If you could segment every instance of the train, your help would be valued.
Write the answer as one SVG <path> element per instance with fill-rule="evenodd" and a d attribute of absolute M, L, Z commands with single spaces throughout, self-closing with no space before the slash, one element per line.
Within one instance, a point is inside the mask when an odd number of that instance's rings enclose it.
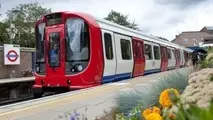
<path fill-rule="evenodd" d="M 66 11 L 64 12 L 56 12 L 44 15 L 36 22 L 35 27 L 36 49 L 35 72 L 34 71 L 35 81 L 32 87 L 32 91 L 35 98 L 41 97 L 46 92 L 60 92 L 76 90 L 97 86 L 108 83 L 132 78 L 154 73 L 190 66 L 191 56 L 192 50 L 159 38 L 152 35 L 146 35 L 140 31 L 134 30 L 100 18 L 91 15 L 87 13 Z"/>

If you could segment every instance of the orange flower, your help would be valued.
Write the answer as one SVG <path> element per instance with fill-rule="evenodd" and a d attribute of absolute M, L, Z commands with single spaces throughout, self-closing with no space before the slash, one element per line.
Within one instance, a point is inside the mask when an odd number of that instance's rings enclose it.
<path fill-rule="evenodd" d="M 179 92 L 175 89 L 171 88 L 169 89 L 167 89 L 162 92 L 159 99 L 160 104 L 165 108 L 167 108 L 171 107 L 172 103 L 172 101 L 170 99 L 169 93 L 170 91 L 175 92 L 173 93 L 177 96 L 179 96 Z"/>
<path fill-rule="evenodd" d="M 152 113 L 148 115 L 145 119 L 146 120 L 163 120 L 163 119 L 159 114 L 155 113 Z"/>
<path fill-rule="evenodd" d="M 142 114 L 142 117 L 146 118 L 151 112 L 152 114 L 152 110 L 149 108 L 145 110 L 144 110 Z"/>
<path fill-rule="evenodd" d="M 152 111 L 154 112 L 152 113 L 156 113 L 161 114 L 161 111 L 158 107 L 154 106 Z"/>

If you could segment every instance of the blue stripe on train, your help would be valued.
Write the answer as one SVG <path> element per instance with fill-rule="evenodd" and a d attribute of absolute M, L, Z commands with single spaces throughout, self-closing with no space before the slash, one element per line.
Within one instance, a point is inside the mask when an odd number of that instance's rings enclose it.
<path fill-rule="evenodd" d="M 144 75 L 146 75 L 159 72 L 162 70 L 159 69 L 151 69 L 153 70 L 148 70 L 144 71 Z"/>
<path fill-rule="evenodd" d="M 106 83 L 111 82 L 118 81 L 131 78 L 132 76 L 131 77 L 131 72 L 127 73 L 123 73 L 114 75 L 104 76 L 102 82 L 102 83 Z"/>

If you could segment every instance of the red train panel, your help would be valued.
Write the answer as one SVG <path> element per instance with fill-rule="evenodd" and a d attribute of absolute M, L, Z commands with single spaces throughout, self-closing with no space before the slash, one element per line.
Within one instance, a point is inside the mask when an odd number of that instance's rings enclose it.
<path fill-rule="evenodd" d="M 167 53 L 166 49 L 167 51 L 166 47 L 162 46 L 160 46 L 161 54 L 161 71 L 166 71 L 168 67 L 168 59 Z"/>
<path fill-rule="evenodd" d="M 133 45 L 132 43 L 133 47 L 134 63 L 133 73 L 133 77 L 139 76 L 144 74 L 145 64 L 144 49 L 143 47 L 144 45 L 142 40 L 137 38 L 133 38 L 132 41 L 133 39 Z"/>

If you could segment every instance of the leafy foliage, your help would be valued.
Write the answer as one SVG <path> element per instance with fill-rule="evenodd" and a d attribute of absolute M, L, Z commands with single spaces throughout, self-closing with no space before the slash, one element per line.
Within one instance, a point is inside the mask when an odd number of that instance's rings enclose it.
<path fill-rule="evenodd" d="M 132 29 L 139 30 L 139 29 L 137 26 L 139 25 L 135 24 L 135 21 L 131 22 L 133 23 L 129 22 L 128 17 L 128 15 L 125 15 L 123 14 L 112 10 L 108 15 L 106 18 L 103 19 L 105 19 L 118 24 L 124 26 L 125 26 Z"/>
<path fill-rule="evenodd" d="M 41 7 L 38 3 L 31 3 L 29 4 L 21 4 L 14 8 L 11 8 L 13 9 L 7 11 L 7 17 L 4 21 L 5 25 L 6 24 L 8 28 L 11 21 L 12 21 L 16 28 L 17 28 L 18 32 L 16 36 L 14 41 L 12 42 L 15 44 L 19 44 L 22 46 L 29 47 L 33 47 L 35 46 L 35 42 L 34 27 L 36 21 L 43 15 L 49 13 L 51 13 L 51 11 L 52 10 Z"/>
<path fill-rule="evenodd" d="M 173 113 L 175 116 L 175 120 L 212 120 L 213 118 L 213 113 L 212 115 L 213 109 L 213 103 L 211 103 L 211 104 L 207 109 L 201 108 L 200 108 L 194 104 L 188 104 L 188 108 L 184 107 L 184 104 L 182 104 L 181 99 L 177 97 L 177 102 L 173 101 L 174 103 L 173 107 L 174 105 L 177 109 L 175 113 L 174 111 Z M 169 114 L 168 116 L 169 112 L 167 111 L 165 112 L 168 112 L 164 114 L 164 119 L 167 120 L 172 120 L 170 119 L 169 118 Z"/>
<path fill-rule="evenodd" d="M 199 65 L 199 66 L 201 69 L 204 68 L 212 68 L 213 66 L 213 47 L 206 47 L 205 49 L 207 52 L 207 58 L 206 56 L 205 60 L 202 61 Z"/>
<path fill-rule="evenodd" d="M 6 30 L 7 26 L 4 22 L 0 22 L 0 45 L 4 45 L 2 44 L 7 43 L 10 42 L 8 40 L 7 31 Z"/>
<path fill-rule="evenodd" d="M 139 88 L 142 90 L 138 90 L 134 89 L 136 91 L 134 92 L 129 92 L 128 94 L 126 93 L 121 94 L 117 97 L 117 101 L 118 107 L 120 114 L 117 115 L 121 117 L 125 120 L 135 120 L 140 119 L 138 116 L 140 116 L 140 111 L 142 111 L 149 107 L 154 106 L 159 106 L 158 101 L 159 96 L 161 92 L 165 89 L 172 87 L 173 88 L 178 89 L 178 91 L 183 91 L 187 85 L 188 83 L 188 76 L 191 72 L 193 70 L 186 69 L 183 69 L 179 70 L 174 71 L 176 72 L 171 73 L 167 76 L 159 79 L 151 85 L 150 86 Z M 137 118 L 138 119 L 131 119 L 136 117 L 137 115 Z M 145 91 L 143 92 L 137 92 L 139 91 Z M 137 109 L 140 108 L 139 110 Z"/>

